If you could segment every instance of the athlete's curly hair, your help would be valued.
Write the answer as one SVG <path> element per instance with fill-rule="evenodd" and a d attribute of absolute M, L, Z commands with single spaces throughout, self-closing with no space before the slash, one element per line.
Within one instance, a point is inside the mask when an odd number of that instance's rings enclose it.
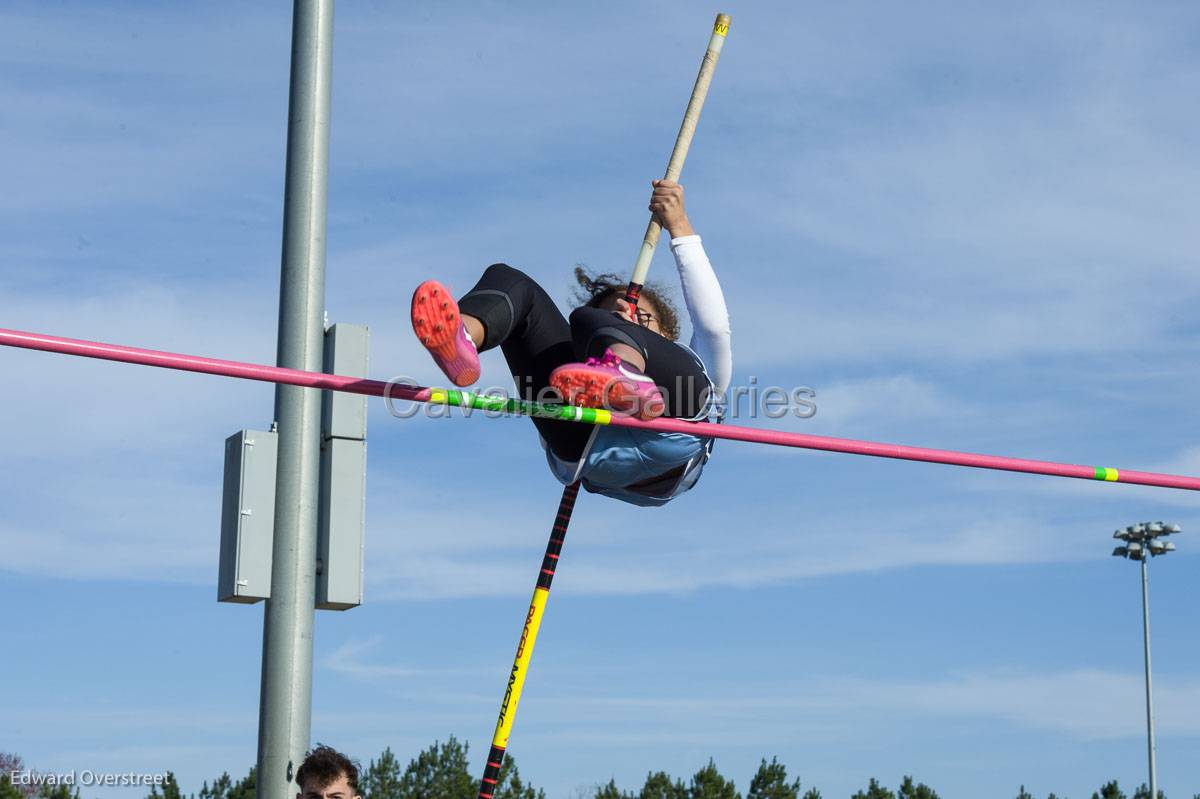
<path fill-rule="evenodd" d="M 323 789 L 344 775 L 354 797 L 359 795 L 359 769 L 356 763 L 344 755 L 328 746 L 318 744 L 305 758 L 296 773 L 295 780 L 302 791 L 307 781 L 312 780 L 318 789 Z"/>
<path fill-rule="evenodd" d="M 596 273 L 581 265 L 576 265 L 574 273 L 577 284 L 572 290 L 572 302 L 580 306 L 597 307 L 614 294 L 624 294 L 628 282 L 615 273 Z M 677 310 L 664 285 L 656 281 L 645 285 L 640 294 L 649 300 L 658 311 L 657 320 L 664 337 L 675 342 L 679 336 L 679 320 Z"/>

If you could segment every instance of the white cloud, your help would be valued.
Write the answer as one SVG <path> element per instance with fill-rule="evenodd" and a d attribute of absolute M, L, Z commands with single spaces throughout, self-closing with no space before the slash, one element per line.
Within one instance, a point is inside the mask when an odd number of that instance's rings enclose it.
<path fill-rule="evenodd" d="M 804 431 L 820 434 L 837 432 L 848 428 L 852 425 L 876 427 L 883 423 L 892 426 L 920 420 L 946 424 L 950 419 L 971 413 L 968 406 L 949 395 L 943 387 L 931 381 L 909 374 L 896 374 L 835 382 L 821 386 L 814 400 L 819 410 Z"/>
<path fill-rule="evenodd" d="M 422 666 L 418 667 L 371 661 L 371 655 L 378 652 L 384 640 L 382 635 L 375 635 L 368 638 L 347 640 L 321 658 L 321 666 L 341 676 L 359 680 L 374 681 L 388 681 L 405 678 L 431 678 L 446 677 L 456 679 L 466 677 L 491 677 L 503 670 L 503 664 L 488 664 L 471 667 Z"/>
<path fill-rule="evenodd" d="M 9 11 L 3 14 L 0 36 L 13 68 L 9 80 L 0 81 L 0 94 L 10 114 L 5 121 L 6 175 L 19 189 L 0 198 L 0 208 L 13 215 L 55 214 L 60 225 L 69 212 L 97 213 L 120 205 L 143 219 L 169 208 L 188 210 L 195 217 L 201 198 L 219 191 L 224 197 L 280 191 L 281 144 L 286 120 L 288 21 L 239 7 L 236 19 L 218 13 L 202 26 L 160 8 L 133 15 L 88 7 L 48 10 L 35 14 Z M 263 61 L 279 66 L 272 70 L 262 69 Z"/>
<path fill-rule="evenodd" d="M 1174 98 L 1200 80 L 1200 74 L 1186 57 L 1162 84 L 1141 74 L 1153 52 L 1185 56 L 1186 44 L 1155 24 L 1127 25 L 1106 14 L 1088 21 L 1089 32 L 1105 49 L 1046 47 L 1045 34 L 1063 24 L 1057 13 L 1040 11 L 1024 17 L 992 18 L 987 37 L 963 29 L 961 38 L 944 38 L 966 18 L 955 13 L 923 32 L 901 19 L 885 47 L 869 54 L 851 46 L 835 70 L 811 70 L 789 89 L 795 100 L 771 106 L 755 130 L 757 146 L 741 155 L 741 169 L 721 179 L 720 197 L 732 208 L 731 232 L 755 230 L 753 241 L 710 240 L 719 267 L 759 273 L 755 292 L 729 280 L 736 352 L 741 365 L 847 363 L 906 360 L 973 362 L 1084 353 L 1158 352 L 1171 346 L 1169 332 L 1200 288 L 1190 265 L 1198 240 L 1185 214 L 1197 198 L 1195 169 L 1180 131 L 1192 128 Z M 1028 57 L 1015 62 L 996 50 L 1000 41 L 1028 42 Z M 755 71 L 752 75 L 782 97 L 787 89 Z M 854 77 L 846 87 L 839 79 L 848 69 Z"/>
<path fill-rule="evenodd" d="M 920 566 L 1000 565 L 1091 558 L 1091 549 L 1044 546 L 1044 521 L 1018 512 L 981 515 L 971 500 L 943 502 L 937 510 L 922 504 L 919 513 L 840 507 L 836 497 L 808 500 L 804 517 L 798 520 L 784 504 L 756 506 L 752 517 L 757 528 L 776 531 L 772 536 L 752 542 L 732 533 L 746 525 L 746 512 L 710 494 L 682 508 L 658 511 L 654 518 L 585 496 L 578 507 L 560 569 L 567 576 L 555 590 L 570 595 L 627 595 L 694 592 L 720 587 L 748 588 L 793 583 L 828 575 L 855 575 Z M 424 489 L 417 483 L 406 492 L 380 489 L 373 503 L 373 525 L 368 544 L 368 591 L 373 600 L 391 601 L 526 595 L 531 590 L 548 532 L 546 518 L 557 497 L 551 489 L 537 492 L 542 506 L 529 509 L 527 497 L 512 501 L 489 499 L 487 510 L 460 509 L 452 526 L 420 499 Z M 1055 527 L 1057 538 L 1091 540 L 1095 531 L 1086 516 L 1073 525 Z M 850 547 L 817 546 L 817 530 L 840 529 L 854 544 Z M 402 532 L 438 529 L 436 537 Z M 768 495 L 774 491 L 769 481 L 760 487 Z M 381 494 L 397 504 L 393 507 L 378 500 Z"/>
<path fill-rule="evenodd" d="M 807 673 L 803 681 L 740 690 L 730 698 L 684 696 L 668 692 L 651 696 L 560 693 L 542 702 L 569 716 L 606 720 L 594 730 L 583 724 L 549 734 L 573 741 L 612 745 L 618 743 L 617 729 L 647 744 L 667 736 L 676 743 L 705 743 L 705 736 L 686 731 L 721 729 L 724 736 L 750 746 L 777 747 L 824 739 L 843 741 L 861 738 L 864 729 L 901 714 L 910 723 L 938 724 L 940 719 L 979 720 L 1064 735 L 1077 740 L 1137 738 L 1144 735 L 1144 683 L 1141 675 L 1089 669 L 1040 673 L 968 673 L 916 681 L 861 679 Z M 1191 676 L 1163 677 L 1156 680 L 1171 703 L 1160 703 L 1156 717 L 1162 735 L 1200 737 L 1200 681 Z"/>
<path fill-rule="evenodd" d="M 0 527 L 0 537 L 5 553 L 4 570 L 63 579 L 129 579 L 174 582 L 205 582 L 215 579 L 220 529 L 220 457 L 216 457 L 212 481 L 158 472 L 153 468 L 129 469 L 113 467 L 106 473 L 36 469 L 26 473 L 20 494 L 8 489 L 9 520 Z"/>
<path fill-rule="evenodd" d="M 1134 738 L 1144 735 L 1144 683 L 1142 675 L 1092 670 L 1081 670 L 1048 674 L 1020 675 L 972 674 L 941 681 L 900 683 L 846 683 L 847 695 L 839 697 L 845 706 L 888 708 L 941 715 L 986 717 L 1017 725 L 1061 732 L 1081 739 Z M 1157 715 L 1158 728 L 1163 735 L 1200 736 L 1200 682 L 1191 677 L 1158 677 L 1161 692 L 1171 697 L 1171 703 L 1160 703 Z"/>

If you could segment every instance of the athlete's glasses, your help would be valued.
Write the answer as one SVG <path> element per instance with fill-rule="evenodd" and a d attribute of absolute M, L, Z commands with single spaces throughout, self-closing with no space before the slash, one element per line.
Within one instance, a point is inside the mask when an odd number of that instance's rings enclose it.
<path fill-rule="evenodd" d="M 635 314 L 637 323 L 642 326 L 647 327 L 649 326 L 651 322 L 655 321 L 655 316 L 648 312 L 640 310 L 636 310 Z"/>

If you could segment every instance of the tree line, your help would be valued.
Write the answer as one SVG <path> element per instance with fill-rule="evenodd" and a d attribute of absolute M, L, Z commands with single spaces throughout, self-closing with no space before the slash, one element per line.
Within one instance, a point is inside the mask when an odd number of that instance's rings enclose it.
<path fill-rule="evenodd" d="M 363 799 L 477 799 L 479 782 L 467 764 L 469 746 L 452 736 L 444 743 L 437 741 L 402 767 L 389 747 L 360 770 L 360 786 Z M 744 795 L 738 791 L 733 781 L 721 775 L 712 759 L 686 782 L 662 771 L 650 772 L 639 790 L 623 790 L 613 779 L 563 799 L 823 799 L 816 787 L 802 788 L 800 778 L 789 779 L 785 766 L 774 757 L 769 762 L 763 758 Z M 153 786 L 145 799 L 255 799 L 256 773 L 253 766 L 244 778 L 235 781 L 227 772 L 202 786 L 196 794 L 183 794 L 173 773 L 168 771 L 162 788 Z M 65 785 L 14 785 L 12 774 L 28 771 L 19 755 L 0 752 L 0 799 L 81 799 L 79 788 Z M 873 778 L 849 799 L 941 799 L 937 791 L 905 774 L 894 792 Z M 497 799 L 546 799 L 545 791 L 522 779 L 512 754 L 506 755 L 493 797 Z M 1091 794 L 1091 799 L 1151 799 L 1148 787 L 1143 783 L 1128 796 L 1113 779 Z M 1013 799 L 1038 799 L 1021 785 Z M 1044 799 L 1067 799 L 1051 792 Z M 1157 799 L 1167 799 L 1160 789 Z"/>

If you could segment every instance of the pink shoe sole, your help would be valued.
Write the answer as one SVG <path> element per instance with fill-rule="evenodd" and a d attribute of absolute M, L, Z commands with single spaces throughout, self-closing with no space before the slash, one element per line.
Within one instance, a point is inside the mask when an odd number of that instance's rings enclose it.
<path fill-rule="evenodd" d="M 614 376 L 611 369 L 590 366 L 580 363 L 558 367 L 551 376 L 550 383 L 562 396 L 567 404 L 593 408 L 605 408 L 617 413 L 628 413 L 634 410 L 639 418 L 647 420 L 661 416 L 665 409 L 661 396 L 656 390 L 651 396 L 640 392 L 628 381 Z"/>
<path fill-rule="evenodd" d="M 459 340 L 464 334 L 458 306 L 450 292 L 436 280 L 429 280 L 418 286 L 413 295 L 411 309 L 412 324 L 414 332 L 449 378 L 458 386 L 468 386 L 478 381 L 480 374 L 478 359 L 472 348 L 470 353 L 459 350 L 470 345 Z"/>

